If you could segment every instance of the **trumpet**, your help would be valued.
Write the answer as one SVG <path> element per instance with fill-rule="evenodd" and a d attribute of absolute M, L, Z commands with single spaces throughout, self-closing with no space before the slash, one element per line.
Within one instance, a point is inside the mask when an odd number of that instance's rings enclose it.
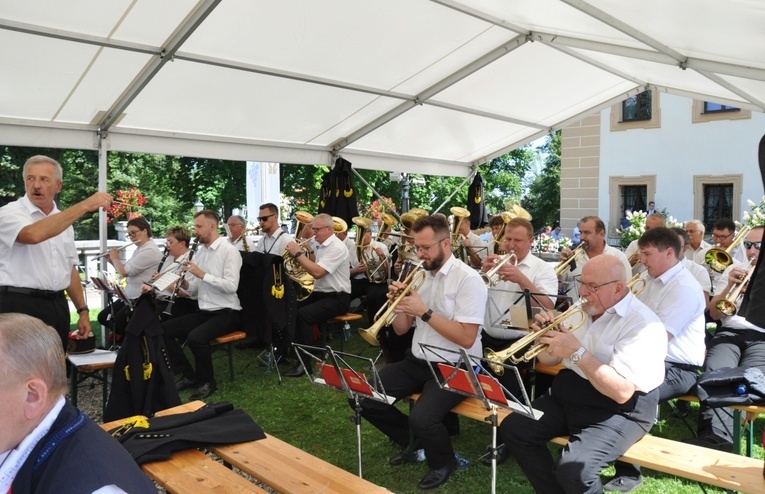
<path fill-rule="evenodd" d="M 640 261 L 640 254 L 639 250 L 638 250 L 629 257 L 628 260 L 631 267 L 634 268 Z"/>
<path fill-rule="evenodd" d="M 645 288 L 647 284 L 647 280 L 642 276 L 647 269 L 648 268 L 643 268 L 634 275 L 625 285 L 632 291 L 633 295 L 639 295 Z"/>
<path fill-rule="evenodd" d="M 567 327 L 569 331 L 574 331 L 583 325 L 585 321 L 585 315 L 582 306 L 587 303 L 587 298 L 581 298 L 568 309 L 559 315 L 551 321 L 545 324 L 540 330 L 532 332 L 520 339 L 504 350 L 497 352 L 491 349 L 487 348 L 484 353 L 485 357 L 489 362 L 489 366 L 494 373 L 501 376 L 504 372 L 504 368 L 501 364 L 509 359 L 514 364 L 531 361 L 550 345 L 544 344 L 537 344 L 533 346 L 520 356 L 515 355 L 521 352 L 524 348 L 549 332 L 556 329 L 558 325 L 573 316 L 578 314 L 581 318 L 576 325 Z"/>
<path fill-rule="evenodd" d="M 751 230 L 751 226 L 745 225 L 738 233 L 729 247 L 725 249 L 715 247 L 708 250 L 705 255 L 705 262 L 709 265 L 711 269 L 721 274 L 727 267 L 731 265 L 733 261 L 731 252 L 742 243 Z"/>
<path fill-rule="evenodd" d="M 752 258 L 745 267 L 746 273 L 743 279 L 728 291 L 723 299 L 716 302 L 715 306 L 718 311 L 727 316 L 732 316 L 737 313 L 742 291 L 749 281 L 754 271 L 753 267 L 755 263 L 755 258 Z"/>
<path fill-rule="evenodd" d="M 111 249 L 108 249 L 107 251 L 100 253 L 92 259 L 95 261 L 96 260 L 100 260 L 100 259 L 109 255 Z M 136 242 L 131 242 L 129 243 L 118 248 L 117 247 L 117 251 L 120 251 L 126 249 L 126 248 L 136 244 Z"/>
<path fill-rule="evenodd" d="M 581 244 L 574 249 L 569 257 L 565 260 L 561 261 L 555 269 L 555 274 L 559 277 L 566 273 L 570 269 L 572 272 L 576 267 L 576 260 L 583 255 L 588 245 L 586 242 L 582 242 Z"/>
<path fill-rule="evenodd" d="M 410 270 L 403 281 L 406 287 L 399 291 L 393 299 L 389 299 L 374 316 L 374 324 L 369 328 L 360 328 L 358 331 L 361 337 L 372 346 L 379 346 L 378 336 L 383 327 L 391 325 L 398 314 L 394 311 L 402 299 L 411 292 L 417 292 L 422 286 L 426 278 L 426 274 L 425 270 L 422 266 L 422 262 L 419 262 Z M 402 275 L 405 270 L 402 269 Z"/>
<path fill-rule="evenodd" d="M 511 262 L 513 266 L 517 266 L 518 261 L 517 256 L 513 250 L 509 253 L 505 254 L 494 260 L 494 266 L 487 272 L 480 275 L 487 287 L 495 287 L 501 280 L 499 273 L 499 269 L 507 263 Z"/>

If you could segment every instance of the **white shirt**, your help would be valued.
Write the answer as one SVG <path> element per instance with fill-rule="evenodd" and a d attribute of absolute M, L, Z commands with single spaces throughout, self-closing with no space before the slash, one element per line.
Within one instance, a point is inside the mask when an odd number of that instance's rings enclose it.
<path fill-rule="evenodd" d="M 696 254 L 707 249 L 712 245 L 702 239 L 700 243 L 699 248 L 693 250 L 689 243 L 689 245 L 685 253 L 685 258 L 692 261 L 694 260 Z"/>
<path fill-rule="evenodd" d="M 706 263 L 706 254 L 708 250 L 716 246 L 711 245 L 695 254 L 694 261 L 705 269 L 706 269 L 711 278 L 711 284 L 714 290 L 717 286 L 722 273 L 711 269 L 710 265 Z M 734 262 L 731 264 L 740 263 L 747 263 L 746 252 L 740 245 L 732 251 L 731 257 Z M 720 285 L 722 290 L 726 285 Z M 710 294 L 714 295 L 715 291 Z"/>
<path fill-rule="evenodd" d="M 271 236 L 267 234 L 262 236 L 260 242 L 256 245 L 254 249 L 249 249 L 253 252 L 257 252 L 282 256 L 287 244 L 294 241 L 294 237 L 280 228 Z"/>
<path fill-rule="evenodd" d="M 622 251 L 612 246 L 606 245 L 602 255 L 611 255 L 620 259 L 625 270 L 625 283 L 631 276 L 632 269 L 627 258 Z M 561 278 L 562 281 L 571 281 L 578 280 L 581 275 L 583 267 L 590 259 L 586 251 L 576 262 L 576 268 L 572 270 L 568 270 Z M 579 297 L 579 284 L 575 283 L 573 288 L 568 292 L 576 301 Z"/>
<path fill-rule="evenodd" d="M 200 310 L 211 311 L 226 309 L 241 310 L 241 305 L 236 292 L 238 287 L 242 262 L 242 257 L 238 250 L 223 237 L 219 237 L 208 247 L 200 244 L 192 260 L 206 275 L 201 279 L 188 273 L 185 278 L 189 281 L 189 287 L 186 291 L 193 299 L 196 295 Z"/>
<path fill-rule="evenodd" d="M 130 300 L 137 299 L 141 294 L 141 284 L 148 283 L 157 268 L 162 256 L 157 245 L 150 238 L 148 241 L 136 249 L 131 257 L 124 265 L 127 278 L 127 284 L 125 294 Z"/>
<path fill-rule="evenodd" d="M 647 282 L 645 289 L 638 295 L 639 299 L 655 312 L 673 338 L 668 343 L 667 362 L 703 366 L 706 351 L 705 338 L 705 322 L 704 313 L 706 305 L 701 287 L 691 273 L 679 262 L 656 279 L 646 275 Z"/>
<path fill-rule="evenodd" d="M 75 246 L 73 227 L 68 227 L 60 234 L 37 244 L 25 244 L 15 241 L 23 228 L 47 217 L 44 213 L 25 196 L 0 208 L 0 286 L 8 286 L 58 291 L 68 288 L 70 284 L 73 266 L 79 265 L 78 253 Z M 60 212 L 55 204 L 49 216 Z"/>
<path fill-rule="evenodd" d="M 487 244 L 477 235 L 471 231 L 466 236 L 470 243 L 470 246 L 475 253 L 477 254 L 481 261 L 485 260 L 488 254 Z M 465 247 L 465 258 L 468 259 L 469 257 L 469 251 Z"/>
<path fill-rule="evenodd" d="M 743 317 L 736 314 L 731 316 L 723 316 L 720 321 L 723 328 L 724 327 L 735 329 L 749 329 L 765 333 L 765 329 L 755 325 L 750 322 Z M 727 268 L 721 275 L 715 288 L 715 290 L 721 292 L 726 289 L 729 282 L 729 275 L 733 267 L 738 266 L 740 267 L 746 263 L 735 262 Z"/>
<path fill-rule="evenodd" d="M 235 247 L 238 251 L 243 252 L 251 252 L 255 251 L 256 243 L 254 239 L 246 236 L 247 235 L 242 235 L 235 240 L 228 239 L 230 244 Z M 247 249 L 245 249 L 245 241 L 247 245 Z"/>
<path fill-rule="evenodd" d="M 708 272 L 700 265 L 686 258 L 684 258 L 681 263 L 694 277 L 700 284 L 703 292 L 710 294 L 712 290 L 711 287 L 711 279 Z"/>
<path fill-rule="evenodd" d="M 523 290 L 518 284 L 508 281 L 500 281 L 495 287 L 489 288 L 488 293 L 489 298 L 483 326 L 485 332 L 493 337 L 508 340 L 518 338 L 528 334 L 527 331 L 508 329 L 499 324 L 505 317 L 504 313 L 510 306 L 525 306 L 525 299 L 518 300 Z M 537 292 L 550 295 L 551 300 L 555 303 L 558 286 L 558 281 L 553 267 L 548 263 L 529 253 L 522 261 L 517 264 L 517 269 L 526 276 L 537 289 Z"/>
<path fill-rule="evenodd" d="M 365 246 L 366 252 L 364 255 L 371 256 L 376 263 L 372 270 L 377 269 L 377 273 L 381 272 L 385 273 L 385 279 L 388 279 L 388 270 L 383 267 L 379 267 L 379 264 L 386 261 L 389 253 L 388 247 L 383 243 L 373 240 L 372 240 L 367 248 Z M 366 261 L 365 263 L 367 270 L 365 273 L 359 273 L 363 278 L 367 278 L 367 272 L 369 272 L 371 266 Z M 377 253 L 378 248 L 383 250 L 383 257 L 381 258 Z M 358 274 L 353 278 L 359 278 Z"/>
<path fill-rule="evenodd" d="M 649 392 L 663 383 L 665 374 L 664 361 L 666 356 L 667 338 L 666 331 L 658 316 L 629 292 L 624 298 L 593 322 L 591 317 L 587 314 L 584 324 L 573 333 L 585 348 L 589 352 L 599 360 L 614 368 L 618 374 L 634 385 L 638 391 Z M 575 372 L 581 377 L 587 379 L 582 370 L 568 358 L 564 358 L 562 364 Z"/>
<path fill-rule="evenodd" d="M 334 292 L 351 293 L 349 254 L 348 250 L 342 241 L 334 235 L 331 235 L 321 244 L 316 243 L 314 250 L 317 264 L 327 271 L 326 275 L 314 281 L 314 291 L 321 293 Z"/>
<path fill-rule="evenodd" d="M 418 292 L 424 302 L 433 312 L 453 321 L 479 325 L 478 332 L 474 344 L 465 350 L 470 354 L 478 357 L 482 356 L 482 348 L 480 331 L 484 316 L 487 299 L 487 289 L 479 274 L 475 270 L 451 255 L 435 275 L 427 270 L 425 281 Z M 462 347 L 442 336 L 428 324 L 417 317 L 411 348 L 412 354 L 419 359 L 438 361 L 438 357 L 430 353 L 426 355 L 420 346 L 421 343 L 457 351 Z M 442 356 L 456 362 L 459 358 L 459 354 L 445 354 L 441 352 Z"/>

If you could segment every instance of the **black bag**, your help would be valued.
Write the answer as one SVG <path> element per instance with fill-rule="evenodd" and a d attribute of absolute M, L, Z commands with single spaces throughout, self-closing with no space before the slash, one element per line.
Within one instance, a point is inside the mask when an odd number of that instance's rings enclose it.
<path fill-rule="evenodd" d="M 712 407 L 722 407 L 732 405 L 748 405 L 765 403 L 765 376 L 759 368 L 753 367 L 736 367 L 734 368 L 723 368 L 705 372 L 699 376 L 697 384 L 697 396 L 703 404 Z"/>

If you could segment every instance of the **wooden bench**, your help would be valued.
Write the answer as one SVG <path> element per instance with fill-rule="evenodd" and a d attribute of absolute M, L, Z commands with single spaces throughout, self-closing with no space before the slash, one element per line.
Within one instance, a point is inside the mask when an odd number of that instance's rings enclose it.
<path fill-rule="evenodd" d="M 246 338 L 246 333 L 242 331 L 236 331 L 220 336 L 211 341 L 209 345 L 220 347 L 218 348 L 228 356 L 228 363 L 230 380 L 234 381 L 233 358 L 233 346 L 235 342 Z"/>
<path fill-rule="evenodd" d="M 360 320 L 364 317 L 360 314 L 354 313 L 348 313 L 336 316 L 324 323 L 321 331 L 322 339 L 322 346 L 326 346 L 330 335 L 334 330 L 341 329 L 341 337 L 340 350 L 343 351 L 346 338 L 346 331 L 350 331 L 350 323 L 356 321 Z"/>
<path fill-rule="evenodd" d="M 67 355 L 67 359 L 71 365 L 70 374 L 70 398 L 73 406 L 77 408 L 78 400 L 78 390 L 79 384 L 88 379 L 93 379 L 101 382 L 102 388 L 102 417 L 105 411 L 105 408 L 108 397 L 109 370 L 114 368 L 117 352 L 97 349 L 91 353 L 71 355 Z"/>
<path fill-rule="evenodd" d="M 654 470 L 735 491 L 750 493 L 765 492 L 765 480 L 763 476 L 763 460 L 727 453 L 654 436 L 646 435 L 625 453 L 620 460 Z M 468 398 L 451 410 L 459 415 L 488 423 L 490 413 L 478 399 Z M 508 409 L 498 409 L 499 422 L 511 413 Z M 561 445 L 567 444 L 568 437 L 554 438 L 551 442 Z M 414 394 L 409 399 L 416 401 L 420 394 Z"/>

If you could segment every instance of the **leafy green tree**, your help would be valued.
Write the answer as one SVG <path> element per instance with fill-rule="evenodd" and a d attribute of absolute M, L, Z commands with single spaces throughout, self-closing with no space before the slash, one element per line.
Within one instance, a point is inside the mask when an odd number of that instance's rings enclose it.
<path fill-rule="evenodd" d="M 531 184 L 528 197 L 521 202 L 521 206 L 528 210 L 533 217 L 533 223 L 536 230 L 546 225 L 552 225 L 560 222 L 560 179 L 561 157 L 561 131 L 556 131 L 548 136 L 547 143 L 540 149 L 546 154 L 544 168 Z"/>
<path fill-rule="evenodd" d="M 531 168 L 536 156 L 536 152 L 529 144 L 494 159 L 478 168 L 484 180 L 485 202 L 490 214 L 495 214 L 506 210 L 506 203 L 520 204 L 521 200 L 523 179 Z"/>

